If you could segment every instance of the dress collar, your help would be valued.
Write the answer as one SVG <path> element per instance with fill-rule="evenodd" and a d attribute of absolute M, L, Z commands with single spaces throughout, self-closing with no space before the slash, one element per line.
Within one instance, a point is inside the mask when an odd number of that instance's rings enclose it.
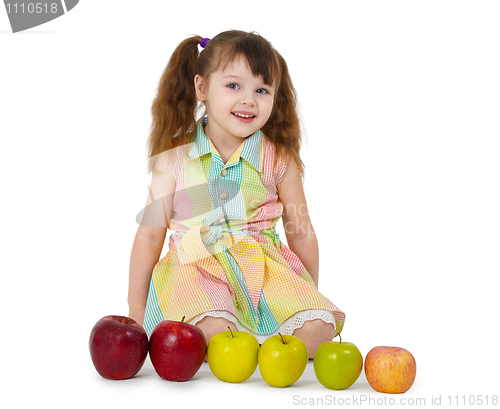
<path fill-rule="evenodd" d="M 260 130 L 258 130 L 246 138 L 228 161 L 225 166 L 230 166 L 231 164 L 239 162 L 240 157 L 244 159 L 253 166 L 256 170 L 260 172 L 260 153 L 263 134 Z M 204 127 L 207 122 L 207 117 L 197 123 L 197 127 L 196 138 L 189 151 L 188 161 L 209 153 L 220 158 L 220 155 L 210 139 L 204 132 Z"/>

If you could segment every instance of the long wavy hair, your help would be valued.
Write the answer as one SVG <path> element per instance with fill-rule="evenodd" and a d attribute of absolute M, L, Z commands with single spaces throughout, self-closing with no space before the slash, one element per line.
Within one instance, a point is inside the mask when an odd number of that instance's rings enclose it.
<path fill-rule="evenodd" d="M 170 149 L 192 142 L 195 136 L 197 122 L 203 114 L 203 105 L 196 97 L 194 78 L 197 73 L 208 81 L 210 74 L 220 68 L 224 68 L 236 58 L 241 55 L 245 57 L 253 74 L 257 76 L 261 75 L 268 86 L 274 84 L 276 89 L 272 111 L 268 120 L 261 130 L 264 134 L 276 146 L 277 157 L 282 154 L 286 160 L 294 159 L 303 178 L 304 166 L 299 153 L 302 140 L 296 93 L 291 80 L 286 62 L 283 58 L 266 39 L 255 33 L 236 30 L 230 30 L 219 34 L 209 41 L 205 48 L 199 53 L 200 35 L 188 38 L 179 44 L 173 53 L 160 79 L 156 95 L 151 108 L 152 122 L 148 143 L 148 171 L 152 172 L 158 155 Z"/>

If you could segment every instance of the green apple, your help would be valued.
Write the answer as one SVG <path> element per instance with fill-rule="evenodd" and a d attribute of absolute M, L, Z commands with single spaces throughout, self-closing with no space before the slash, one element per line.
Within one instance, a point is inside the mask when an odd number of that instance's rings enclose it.
<path fill-rule="evenodd" d="M 355 383 L 361 373 L 363 366 L 363 357 L 359 350 L 353 343 L 347 342 L 342 342 L 341 337 L 339 342 L 333 342 L 331 341 L 322 343 L 318 348 L 314 356 L 314 368 L 315 374 L 319 382 L 328 389 L 339 390 L 346 389 Z"/>
<path fill-rule="evenodd" d="M 210 340 L 207 347 L 207 362 L 214 375 L 221 381 L 232 383 L 240 383 L 250 378 L 257 368 L 258 360 L 259 343 L 253 335 L 247 332 L 241 331 L 233 331 L 228 327 L 229 331 L 219 333 L 213 336 Z"/>
<path fill-rule="evenodd" d="M 302 375 L 306 367 L 308 360 L 308 350 L 306 344 L 299 338 L 295 336 L 278 334 L 265 340 L 260 349 L 258 355 L 258 362 L 261 375 L 265 382 L 274 387 L 286 387 L 296 382 Z"/>

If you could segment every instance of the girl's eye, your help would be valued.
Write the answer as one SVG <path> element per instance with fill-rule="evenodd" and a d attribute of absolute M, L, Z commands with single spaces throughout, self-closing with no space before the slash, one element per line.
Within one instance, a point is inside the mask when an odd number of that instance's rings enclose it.
<path fill-rule="evenodd" d="M 231 83 L 227 85 L 229 86 L 228 87 L 231 89 L 238 89 L 239 87 L 237 84 Z"/>
<path fill-rule="evenodd" d="M 258 89 L 257 92 L 257 93 L 262 94 L 266 94 L 267 92 L 266 90 L 261 88 L 262 89 Z"/>

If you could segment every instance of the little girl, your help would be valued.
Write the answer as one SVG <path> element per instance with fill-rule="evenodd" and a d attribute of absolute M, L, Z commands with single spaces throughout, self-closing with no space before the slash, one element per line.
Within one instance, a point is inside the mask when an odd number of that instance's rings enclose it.
<path fill-rule="evenodd" d="M 311 359 L 320 344 L 333 339 L 342 330 L 345 314 L 318 291 L 318 245 L 308 213 L 302 183 L 303 165 L 299 155 L 301 137 L 295 93 L 285 61 L 269 42 L 258 34 L 227 30 L 210 40 L 196 36 L 186 39 L 175 50 L 161 78 L 152 109 L 153 122 L 149 139 L 149 169 L 152 173 L 151 191 L 132 248 L 129 283 L 129 316 L 143 325 L 149 335 L 161 320 L 184 320 L 201 328 L 208 342 L 214 334 L 230 329 L 250 332 L 261 342 L 278 333 L 295 335 L 306 343 Z M 280 239 L 274 226 L 282 215 L 288 247 Z M 166 256 L 159 260 L 168 228 L 173 231 Z"/>

